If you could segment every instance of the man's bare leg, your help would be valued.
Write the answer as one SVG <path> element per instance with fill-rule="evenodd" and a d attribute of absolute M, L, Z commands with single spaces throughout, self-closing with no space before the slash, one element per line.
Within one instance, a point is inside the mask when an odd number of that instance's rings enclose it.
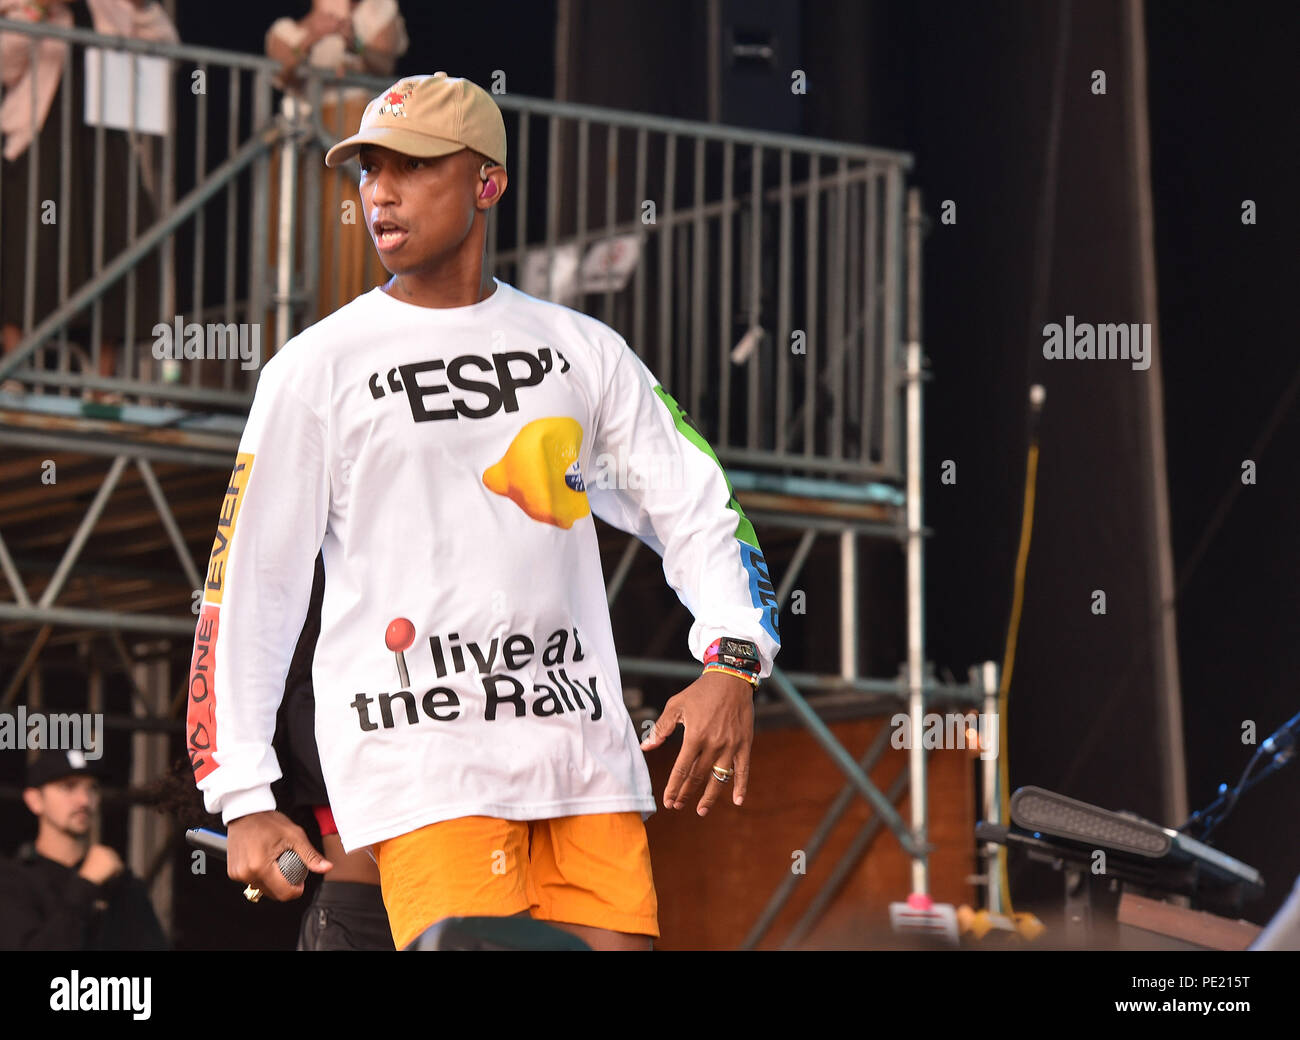
<path fill-rule="evenodd" d="M 651 951 L 653 941 L 650 936 L 620 932 L 612 930 L 556 921 L 547 921 L 550 925 L 575 935 L 587 943 L 593 950 L 604 951 Z"/>
<path fill-rule="evenodd" d="M 580 938 L 594 950 L 601 951 L 647 951 L 653 949 L 651 937 L 556 921 L 544 921 L 548 925 L 563 930 Z M 508 917 L 513 918 L 531 917 L 530 911 L 525 910 Z"/>

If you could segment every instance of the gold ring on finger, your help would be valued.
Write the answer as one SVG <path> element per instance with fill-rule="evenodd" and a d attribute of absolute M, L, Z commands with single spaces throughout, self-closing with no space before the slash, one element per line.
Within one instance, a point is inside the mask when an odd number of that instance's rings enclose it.
<path fill-rule="evenodd" d="M 716 765 L 712 767 L 712 773 L 715 779 L 721 783 L 729 783 L 736 770 Z"/>
<path fill-rule="evenodd" d="M 247 900 L 253 903 L 258 902 L 262 897 L 262 891 L 250 884 L 244 890 L 244 895 Z"/>

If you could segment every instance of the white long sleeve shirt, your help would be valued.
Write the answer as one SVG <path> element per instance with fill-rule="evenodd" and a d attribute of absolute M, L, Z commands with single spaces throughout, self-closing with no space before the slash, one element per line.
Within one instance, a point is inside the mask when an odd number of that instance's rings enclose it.
<path fill-rule="evenodd" d="M 209 811 L 233 818 L 275 808 L 270 785 L 281 773 L 270 744 L 288 667 L 307 612 L 317 549 L 323 553 L 326 581 L 313 671 L 317 743 L 335 820 L 348 852 L 438 821 L 475 814 L 520 820 L 655 808 L 648 770 L 622 696 L 593 515 L 635 535 L 661 555 L 666 578 L 694 617 L 688 648 L 698 661 L 715 637 L 753 639 L 766 676 L 779 647 L 775 596 L 757 540 L 711 450 L 618 333 L 586 315 L 531 297 L 500 281 L 491 296 L 471 306 L 442 309 L 413 306 L 374 288 L 293 339 L 264 366 L 221 511 L 196 632 L 187 729 L 190 757 Z"/>

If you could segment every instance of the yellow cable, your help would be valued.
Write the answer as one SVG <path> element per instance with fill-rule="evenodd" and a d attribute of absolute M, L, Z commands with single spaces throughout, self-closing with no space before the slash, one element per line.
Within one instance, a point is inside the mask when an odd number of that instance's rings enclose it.
<path fill-rule="evenodd" d="M 1022 524 L 1014 581 L 1013 600 L 998 694 L 999 732 L 999 797 L 1001 822 L 1004 826 L 1009 824 L 1009 755 L 1007 737 L 1008 715 L 1007 707 L 1024 596 L 1024 586 L 1032 531 L 1039 447 L 1036 438 L 1029 443 Z M 998 881 L 1002 895 L 1002 913 L 1010 916 L 1013 912 L 1009 889 L 1005 845 L 999 845 L 997 852 Z"/>

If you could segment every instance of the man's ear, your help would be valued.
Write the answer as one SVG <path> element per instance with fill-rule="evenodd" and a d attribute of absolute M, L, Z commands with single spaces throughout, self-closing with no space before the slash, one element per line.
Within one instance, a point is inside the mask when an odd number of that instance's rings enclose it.
<path fill-rule="evenodd" d="M 508 176 L 503 166 L 491 166 L 485 171 L 486 181 L 480 181 L 476 201 L 477 208 L 481 211 L 485 211 L 499 203 L 504 194 L 508 184 Z"/>
<path fill-rule="evenodd" d="M 31 813 L 39 818 L 43 814 L 43 796 L 40 790 L 36 788 L 29 787 L 24 789 L 22 793 L 23 800 Z"/>

